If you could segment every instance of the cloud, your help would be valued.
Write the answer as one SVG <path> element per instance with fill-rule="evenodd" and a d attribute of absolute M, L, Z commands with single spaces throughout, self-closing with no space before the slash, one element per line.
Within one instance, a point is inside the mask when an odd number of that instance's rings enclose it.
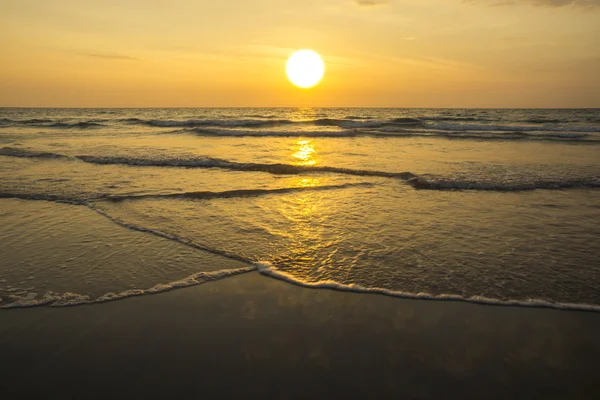
<path fill-rule="evenodd" d="M 355 0 L 355 4 L 356 3 L 360 6 L 376 6 L 380 5 L 389 4 L 390 2 L 390 0 Z"/>
<path fill-rule="evenodd" d="M 80 53 L 81 55 L 90 57 L 107 59 L 122 60 L 137 60 L 137 58 L 131 56 L 118 54 L 110 53 Z"/>
<path fill-rule="evenodd" d="M 600 7 L 600 0 L 518 0 L 464 0 L 465 2 L 472 3 L 485 3 L 496 6 L 507 6 L 521 4 L 526 3 L 532 5 L 538 6 L 553 7 L 572 6 L 577 7 Z"/>

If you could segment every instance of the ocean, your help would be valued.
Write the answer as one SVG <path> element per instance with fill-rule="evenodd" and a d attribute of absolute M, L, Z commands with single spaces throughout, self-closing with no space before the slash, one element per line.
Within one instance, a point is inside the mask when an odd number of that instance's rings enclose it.
<path fill-rule="evenodd" d="M 0 308 L 76 305 L 112 301 L 205 283 L 257 270 L 267 279 L 273 278 L 303 286 L 416 298 L 599 311 L 600 307 L 600 109 L 344 109 L 215 108 L 197 109 L 34 109 L 0 108 Z"/>

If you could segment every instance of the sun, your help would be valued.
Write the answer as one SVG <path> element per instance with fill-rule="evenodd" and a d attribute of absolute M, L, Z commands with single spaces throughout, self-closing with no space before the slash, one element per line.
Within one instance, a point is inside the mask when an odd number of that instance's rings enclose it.
<path fill-rule="evenodd" d="M 323 76 L 325 71 L 325 65 L 320 55 L 312 50 L 305 49 L 294 52 L 289 58 L 286 65 L 286 72 L 289 79 L 293 84 L 301 88 L 309 88 L 314 86 L 319 83 Z"/>

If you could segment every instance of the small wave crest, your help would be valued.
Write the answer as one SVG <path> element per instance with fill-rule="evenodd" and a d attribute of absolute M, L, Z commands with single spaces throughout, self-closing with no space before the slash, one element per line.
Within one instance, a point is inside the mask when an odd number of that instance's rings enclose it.
<path fill-rule="evenodd" d="M 350 116 L 346 116 L 343 118 L 350 120 L 367 120 L 374 119 L 374 117 L 366 116 L 360 116 L 348 115 Z"/>
<path fill-rule="evenodd" d="M 505 300 L 496 299 L 480 296 L 464 297 L 459 295 L 453 294 L 412 293 L 375 287 L 367 287 L 355 284 L 345 284 L 330 280 L 325 280 L 313 282 L 304 281 L 288 273 L 276 269 L 273 264 L 267 261 L 263 261 L 255 263 L 259 272 L 264 275 L 289 283 L 308 288 L 337 290 L 347 292 L 380 294 L 393 297 L 413 299 L 420 299 L 444 301 L 460 301 L 479 304 L 505 306 L 513 306 L 546 308 L 600 312 L 600 305 L 555 302 L 543 299 Z"/>
<path fill-rule="evenodd" d="M 4 118 L 0 120 L 0 125 L 5 126 L 27 126 L 51 128 L 61 128 L 66 129 L 77 128 L 81 129 L 106 127 L 107 125 L 102 122 L 107 120 L 95 120 L 72 122 L 48 119 L 38 119 L 16 120 Z"/>
<path fill-rule="evenodd" d="M 433 126 L 419 127 L 407 125 L 381 123 L 377 121 L 358 122 L 350 121 L 354 126 L 347 124 L 343 126 L 349 129 L 339 130 L 312 131 L 308 130 L 258 130 L 200 127 L 169 132 L 167 133 L 192 133 L 204 136 L 242 137 L 297 137 L 346 138 L 364 136 L 368 136 L 376 138 L 429 137 L 436 137 L 450 139 L 477 140 L 502 141 L 540 141 L 590 143 L 600 143 L 600 138 L 589 133 L 560 131 L 553 132 L 531 131 L 497 131 L 486 130 L 482 131 L 474 130 L 430 129 Z"/>
<path fill-rule="evenodd" d="M 82 205 L 91 206 L 91 202 L 104 201 L 111 201 L 115 202 L 129 200 L 158 199 L 182 199 L 201 200 L 254 197 L 277 194 L 283 194 L 300 192 L 338 190 L 356 187 L 370 187 L 374 184 L 367 182 L 360 182 L 358 183 L 352 183 L 336 185 L 330 185 L 299 187 L 289 187 L 270 189 L 246 189 L 223 191 L 218 192 L 207 191 L 184 192 L 131 195 L 83 194 L 78 197 L 45 193 L 38 193 L 6 192 L 0 191 L 0 199 L 5 198 L 12 198 L 24 200 L 31 200 L 48 201 L 76 205 Z"/>
<path fill-rule="evenodd" d="M 24 200 L 31 200 L 50 201 L 59 203 L 63 203 L 77 205 L 86 205 L 86 201 L 84 199 L 65 196 L 66 195 L 57 195 L 46 193 L 32 193 L 10 192 L 6 192 L 2 191 L 0 194 L 0 198 L 14 198 Z"/>
<path fill-rule="evenodd" d="M 278 175 L 297 175 L 309 173 L 330 173 L 356 176 L 390 178 L 403 180 L 415 189 L 426 190 L 467 190 L 516 192 L 541 189 L 550 190 L 557 190 L 579 188 L 600 188 L 600 176 L 591 176 L 550 180 L 543 179 L 516 181 L 493 181 L 447 178 L 424 175 L 417 175 L 411 172 L 392 172 L 373 170 L 356 169 L 328 166 L 312 166 L 277 163 L 247 163 L 207 157 L 156 158 L 148 157 L 100 156 L 77 155 L 72 157 L 54 153 L 49 153 L 8 147 L 0 148 L 0 156 L 78 160 L 88 163 L 102 165 L 123 165 L 147 167 L 156 167 L 221 169 L 246 172 L 263 172 Z M 155 195 L 128 196 L 129 198 L 140 197 L 173 197 L 206 198 L 244 196 L 258 195 L 272 191 L 280 191 L 301 190 L 297 188 L 280 188 L 282 189 L 214 192 L 195 192 Z M 81 199 L 57 197 L 53 195 L 0 193 L 0 197 L 16 197 L 26 199 L 35 199 L 81 203 Z M 323 186 L 322 190 L 346 187 L 347 185 L 339 186 Z M 92 197 L 93 198 L 110 198 L 110 196 Z M 118 196 L 113 196 L 112 200 L 118 200 Z M 321 187 L 314 187 L 313 190 L 320 190 Z M 122 195 L 122 200 L 128 197 Z"/>
<path fill-rule="evenodd" d="M 0 148 L 0 155 L 15 157 L 48 158 L 62 158 L 72 160 L 80 160 L 91 164 L 110 165 L 148 166 L 163 167 L 206 168 L 218 168 L 239 171 L 246 171 L 265 172 L 280 175 L 291 175 L 315 172 L 334 173 L 357 176 L 365 176 L 409 179 L 417 176 L 409 172 L 390 172 L 371 170 L 354 169 L 326 166 L 311 166 L 276 163 L 247 163 L 231 161 L 215 158 L 205 157 L 169 158 L 165 159 L 155 158 L 111 156 L 99 156 L 77 155 L 72 157 L 54 153 L 48 153 L 8 147 Z"/>
<path fill-rule="evenodd" d="M 337 131 L 333 130 L 329 131 L 309 131 L 299 130 L 295 131 L 287 130 L 276 131 L 270 130 L 260 130 L 228 129 L 206 128 L 199 128 L 201 127 L 188 130 L 178 131 L 184 133 L 195 133 L 202 136 L 244 137 L 252 136 L 253 137 L 353 137 L 361 134 L 361 132 L 354 130 L 345 130 Z"/>
<path fill-rule="evenodd" d="M 48 158 L 52 159 L 69 158 L 68 156 L 50 152 L 41 152 L 32 150 L 22 149 L 11 147 L 4 147 L 0 149 L 0 156 L 16 157 L 21 158 Z"/>
<path fill-rule="evenodd" d="M 486 131 L 509 132 L 537 132 L 541 131 L 546 132 L 558 132 L 577 133 L 581 132 L 586 133 L 595 133 L 600 132 L 600 127 L 582 126 L 558 126 L 554 125 L 541 127 L 528 125 L 499 125 L 477 124 L 461 124 L 439 123 L 433 123 L 426 125 L 427 128 L 445 131 Z"/>
<path fill-rule="evenodd" d="M 107 126 L 107 125 L 99 122 L 89 121 L 86 121 L 82 122 L 67 123 L 63 122 L 57 122 L 50 125 L 46 125 L 49 127 L 56 128 L 64 128 L 68 129 L 75 128 L 85 129 L 90 128 L 98 128 Z"/>
<path fill-rule="evenodd" d="M 361 187 L 373 186 L 373 183 L 363 182 L 361 183 L 353 183 L 337 185 L 330 185 L 286 188 L 266 189 L 233 190 L 217 192 L 205 191 L 191 192 L 160 194 L 153 194 L 135 195 L 111 196 L 101 197 L 102 200 L 118 201 L 129 200 L 136 200 L 153 198 L 157 199 L 162 198 L 172 198 L 189 199 L 206 200 L 218 198 L 254 197 L 272 194 L 282 194 L 298 192 L 313 191 L 320 191 L 344 189 L 354 187 Z"/>
<path fill-rule="evenodd" d="M 470 181 L 446 179 L 437 178 L 415 177 L 406 182 L 415 189 L 426 190 L 450 191 L 457 190 L 492 191 L 510 192 L 529 191 L 541 189 L 550 190 L 557 190 L 579 188 L 600 188 L 600 177 L 592 177 L 581 179 L 572 179 L 548 181 L 541 180 L 533 182 L 500 182 Z"/>
<path fill-rule="evenodd" d="M 176 289 L 194 286 L 209 282 L 214 281 L 241 274 L 255 271 L 255 267 L 250 266 L 244 268 L 230 269 L 208 272 L 202 272 L 191 275 L 183 279 L 163 284 L 159 284 L 147 289 L 137 289 L 129 290 L 117 293 L 107 293 L 92 300 L 89 295 L 83 295 L 69 292 L 65 293 L 58 293 L 50 291 L 39 297 L 36 293 L 29 293 L 20 297 L 15 296 L 11 301 L 4 304 L 0 303 L 0 309 L 28 308 L 44 306 L 62 307 L 95 304 L 119 300 L 131 297 L 138 296 L 162 293 Z"/>
<path fill-rule="evenodd" d="M 453 116 L 442 116 L 440 117 L 428 117 L 424 118 L 425 120 L 430 121 L 487 121 L 491 120 L 489 118 L 479 117 L 475 117 Z"/>
<path fill-rule="evenodd" d="M 600 143 L 600 138 L 597 136 L 592 136 L 588 133 L 560 132 L 540 132 L 508 131 L 504 132 L 480 131 L 474 131 L 468 130 L 464 131 L 444 130 L 412 130 L 401 128 L 386 127 L 372 131 L 362 131 L 374 136 L 391 137 L 437 137 L 449 139 L 487 141 L 544 141 L 574 143 Z"/>
<path fill-rule="evenodd" d="M 242 127 L 255 127 L 255 128 L 289 124 L 293 123 L 292 121 L 284 119 L 270 119 L 266 120 L 262 119 L 247 119 L 239 120 L 217 119 L 218 120 L 210 119 L 171 120 L 147 120 L 135 118 L 120 120 L 130 124 L 146 125 L 156 127 L 186 127 L 190 128 L 197 127 Z"/>
<path fill-rule="evenodd" d="M 335 127 L 345 129 L 369 127 L 382 127 L 388 125 L 420 125 L 422 120 L 414 118 L 398 118 L 390 120 L 376 120 L 371 117 L 362 117 L 350 116 L 342 119 L 330 118 L 322 118 L 302 120 L 295 120 L 268 118 L 261 116 L 257 119 L 240 119 L 236 120 L 222 119 L 200 119 L 178 120 L 147 120 L 135 118 L 124 119 L 123 122 L 130 124 L 137 124 L 158 127 L 185 127 L 189 128 L 212 127 L 243 128 L 259 128 L 272 127 L 284 125 L 290 125 L 303 126 L 307 125 Z"/>
<path fill-rule="evenodd" d="M 117 157 L 77 156 L 75 157 L 88 163 L 103 164 L 121 164 L 139 166 L 182 167 L 193 168 L 219 168 L 240 171 L 248 171 L 265 172 L 283 175 L 308 173 L 313 172 L 320 172 L 335 173 L 358 176 L 366 176 L 408 179 L 417 176 L 409 172 L 400 172 L 400 173 L 371 170 L 365 170 L 323 166 L 308 166 L 277 163 L 272 164 L 264 163 L 245 163 L 205 157 L 199 157 L 172 159 L 164 159 Z"/>

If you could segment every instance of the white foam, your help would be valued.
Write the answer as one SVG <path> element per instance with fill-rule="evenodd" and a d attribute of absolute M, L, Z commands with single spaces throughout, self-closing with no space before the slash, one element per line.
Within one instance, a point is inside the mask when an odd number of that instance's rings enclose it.
<path fill-rule="evenodd" d="M 236 275 L 254 271 L 255 267 L 250 266 L 242 268 L 221 270 L 209 272 L 202 272 L 191 275 L 183 279 L 164 284 L 160 284 L 148 289 L 134 289 L 116 293 L 107 293 L 95 299 L 91 299 L 90 296 L 69 292 L 61 294 L 49 291 L 39 299 L 37 293 L 29 293 L 8 304 L 0 305 L 0 309 L 23 308 L 29 308 L 43 306 L 62 307 L 101 303 L 119 300 L 130 297 L 161 293 L 175 289 L 189 287 L 199 285 L 207 282 L 214 281 Z"/>
<path fill-rule="evenodd" d="M 261 274 L 290 283 L 304 287 L 311 288 L 317 288 L 360 293 L 373 293 L 402 298 L 414 299 L 441 300 L 462 301 L 472 303 L 489 305 L 512 306 L 548 308 L 567 310 L 591 311 L 600 312 L 600 305 L 573 303 L 563 303 L 540 299 L 512 300 L 504 300 L 489 298 L 481 296 L 464 297 L 459 295 L 449 294 L 413 293 L 374 287 L 374 288 L 353 284 L 344 284 L 330 280 L 325 280 L 314 282 L 309 282 L 303 281 L 288 273 L 278 270 L 268 261 L 254 263 Z"/>

